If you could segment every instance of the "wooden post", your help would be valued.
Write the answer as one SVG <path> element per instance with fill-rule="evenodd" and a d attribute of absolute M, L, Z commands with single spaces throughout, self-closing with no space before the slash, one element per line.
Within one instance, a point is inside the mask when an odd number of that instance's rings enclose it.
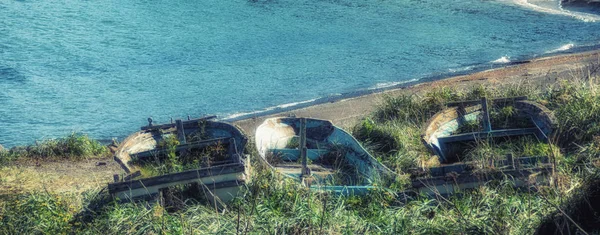
<path fill-rule="evenodd" d="M 300 122 L 300 139 L 299 144 L 300 156 L 302 163 L 302 176 L 309 175 L 310 175 L 310 172 L 307 166 L 307 158 L 306 137 L 306 119 L 301 117 Z"/>
<path fill-rule="evenodd" d="M 227 141 L 229 142 L 228 147 L 228 155 L 233 157 L 236 163 L 237 162 L 241 162 L 241 158 L 239 154 L 241 154 L 242 153 L 238 153 L 237 150 L 235 140 L 235 138 L 231 138 Z"/>
<path fill-rule="evenodd" d="M 186 144 L 185 132 L 184 130 L 183 123 L 181 119 L 177 119 L 176 121 L 177 137 L 181 145 L 182 144 Z"/>
<path fill-rule="evenodd" d="M 507 163 L 507 165 L 510 166 L 511 169 L 515 169 L 515 165 L 513 155 L 514 154 L 510 153 L 509 154 L 508 153 L 506 157 Z"/>
<path fill-rule="evenodd" d="M 482 109 L 483 113 L 483 128 L 485 132 L 489 132 L 492 130 L 487 103 L 487 99 L 486 97 L 482 97 L 481 100 Z"/>

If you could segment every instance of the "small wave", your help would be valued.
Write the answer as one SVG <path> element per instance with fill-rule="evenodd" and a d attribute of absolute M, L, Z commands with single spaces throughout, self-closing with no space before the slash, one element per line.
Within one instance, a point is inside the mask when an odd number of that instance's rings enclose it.
<path fill-rule="evenodd" d="M 274 107 L 269 109 L 269 108 L 261 110 L 250 112 L 245 112 L 235 113 L 225 117 L 224 119 L 234 119 L 239 117 L 246 116 L 250 115 L 257 114 L 264 112 L 270 111 L 275 109 L 275 107 Z"/>
<path fill-rule="evenodd" d="M 570 44 L 566 44 L 558 48 L 552 50 L 546 51 L 547 54 L 552 53 L 560 52 L 569 50 L 573 48 L 574 46 L 574 44 L 572 43 L 568 43 Z"/>
<path fill-rule="evenodd" d="M 558 3 L 555 8 L 544 7 L 530 3 L 528 0 L 512 0 L 513 3 L 520 6 L 536 11 L 551 14 L 569 16 L 585 22 L 593 22 L 600 21 L 600 16 L 592 14 L 571 11 L 562 9 L 562 8 Z"/>
<path fill-rule="evenodd" d="M 377 83 L 377 84 L 373 86 L 368 88 L 368 90 L 372 90 L 381 89 L 392 87 L 407 83 L 412 82 L 418 81 L 420 79 L 412 79 L 410 80 L 398 82 L 389 82 Z"/>
<path fill-rule="evenodd" d="M 312 99 L 310 100 L 298 102 L 296 102 L 285 104 L 279 105 L 275 107 L 277 108 L 287 108 L 295 106 L 302 104 L 310 103 L 315 101 L 318 99 Z"/>
<path fill-rule="evenodd" d="M 370 90 L 377 89 L 381 89 L 383 88 L 395 86 L 400 84 L 403 82 L 385 82 L 381 83 L 377 83 L 377 84 L 373 86 L 368 88 Z"/>
<path fill-rule="evenodd" d="M 447 70 L 451 73 L 456 73 L 468 71 L 472 70 L 475 67 L 471 66 L 468 66 L 460 68 L 449 69 Z"/>
<path fill-rule="evenodd" d="M 491 63 L 498 64 L 506 64 L 511 62 L 510 59 L 510 57 L 506 56 L 504 56 L 496 60 L 492 61 L 491 62 Z"/>
<path fill-rule="evenodd" d="M 261 110 L 249 112 L 245 112 L 235 113 L 225 117 L 224 119 L 233 119 L 245 116 L 247 116 L 259 114 L 271 111 L 278 109 L 284 109 L 296 106 L 313 102 L 319 99 L 311 99 L 305 101 L 289 103 L 275 106 L 266 108 Z"/>

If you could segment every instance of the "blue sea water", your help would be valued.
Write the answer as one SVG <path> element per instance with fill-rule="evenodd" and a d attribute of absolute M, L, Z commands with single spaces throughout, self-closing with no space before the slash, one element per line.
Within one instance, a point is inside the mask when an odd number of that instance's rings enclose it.
<path fill-rule="evenodd" d="M 168 122 L 170 117 L 176 118 L 214 114 L 225 117 L 241 113 L 264 110 L 271 107 L 425 78 L 439 74 L 518 60 L 600 43 L 600 18 L 592 12 L 580 13 L 560 8 L 557 2 L 539 0 L 534 4 L 521 0 L 299 0 L 189 0 L 157 1 L 107 0 L 101 1 L 59 0 L 0 0 L 0 144 L 7 146 L 31 143 L 36 140 L 61 136 L 74 131 L 80 131 L 99 139 L 121 138 L 137 130 L 150 115 L 158 122 Z"/>

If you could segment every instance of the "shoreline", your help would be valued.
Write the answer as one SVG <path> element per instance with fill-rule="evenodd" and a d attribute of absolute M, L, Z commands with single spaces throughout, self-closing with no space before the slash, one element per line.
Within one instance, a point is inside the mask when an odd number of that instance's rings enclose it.
<path fill-rule="evenodd" d="M 308 117 L 329 120 L 335 125 L 345 129 L 353 127 L 356 122 L 372 113 L 382 101 L 384 96 L 391 96 L 419 94 L 437 87 L 465 88 L 480 84 L 488 86 L 495 86 L 512 83 L 522 80 L 528 83 L 534 82 L 543 84 L 562 76 L 568 75 L 581 69 L 592 63 L 600 65 L 600 43 L 599 45 L 574 48 L 566 52 L 557 52 L 541 57 L 535 57 L 513 61 L 506 64 L 484 64 L 467 70 L 456 72 L 441 73 L 420 79 L 416 79 L 385 87 L 366 89 L 348 92 L 337 95 L 280 105 L 262 110 L 247 113 L 231 118 L 224 117 L 216 120 L 232 123 L 241 128 L 249 137 L 253 138 L 256 127 L 268 117 L 287 116 Z M 112 143 L 112 139 L 93 138 L 102 143 L 107 145 Z M 6 145 L 0 143 L 3 148 L 8 150 L 13 147 L 26 145 Z M 120 140 L 125 139 L 129 135 L 116 138 Z"/>
<path fill-rule="evenodd" d="M 327 97 L 301 102 L 294 106 L 286 107 L 277 106 L 273 108 L 232 118 L 222 120 L 230 122 L 238 126 L 249 136 L 254 136 L 254 131 L 266 118 L 280 116 L 290 116 L 307 117 L 330 120 L 334 124 L 346 129 L 352 127 L 356 122 L 372 113 L 386 95 L 393 96 L 419 94 L 438 87 L 450 87 L 458 90 L 476 85 L 495 86 L 519 82 L 537 85 L 543 85 L 565 76 L 583 72 L 589 64 L 600 64 L 600 49 L 594 47 L 586 49 L 582 48 L 573 52 L 557 54 L 525 60 L 515 61 L 505 65 L 489 69 L 477 69 L 451 74 L 443 74 L 383 88 L 371 89 L 345 93 L 337 96 Z"/>

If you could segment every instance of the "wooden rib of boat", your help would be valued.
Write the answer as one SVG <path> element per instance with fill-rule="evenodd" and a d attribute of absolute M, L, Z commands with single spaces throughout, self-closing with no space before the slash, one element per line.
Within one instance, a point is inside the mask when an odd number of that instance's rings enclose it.
<path fill-rule="evenodd" d="M 493 128 L 489 118 L 488 102 L 486 98 L 470 101 L 447 103 L 448 107 L 435 115 L 429 120 L 425 127 L 422 136 L 422 140 L 429 149 L 439 156 L 441 163 L 448 160 L 446 145 L 452 143 L 477 140 L 491 138 L 529 135 L 533 135 L 542 141 L 548 141 L 552 132 L 556 128 L 556 123 L 551 111 L 539 103 L 528 101 L 526 97 L 513 97 L 490 100 L 490 102 L 494 108 L 501 108 L 510 105 L 516 110 L 518 116 L 526 119 L 525 126 L 518 128 Z M 481 120 L 481 131 L 473 131 L 465 133 L 458 133 L 460 128 L 466 123 Z"/>
<path fill-rule="evenodd" d="M 507 180 L 513 183 L 513 187 L 530 190 L 539 185 L 548 185 L 553 168 L 549 158 L 545 156 L 525 157 L 514 158 L 512 154 L 508 154 L 505 159 L 493 160 L 483 163 L 476 163 L 472 162 L 451 164 L 425 169 L 429 173 L 425 178 L 417 175 L 411 181 L 412 188 L 401 193 L 405 195 L 447 196 L 452 194 L 459 193 L 485 185 L 491 181 L 502 181 Z"/>
<path fill-rule="evenodd" d="M 256 130 L 255 138 L 258 151 L 261 158 L 268 166 L 280 173 L 316 190 L 322 190 L 347 195 L 359 195 L 366 194 L 376 181 L 392 172 L 376 160 L 362 147 L 354 137 L 345 131 L 333 125 L 330 121 L 308 118 L 277 117 L 265 120 Z"/>
<path fill-rule="evenodd" d="M 177 120 L 173 123 L 154 126 L 149 118 L 149 125 L 142 127 L 140 131 L 133 134 L 121 143 L 115 154 L 115 159 L 129 175 L 121 179 L 115 176 L 115 182 L 108 185 L 109 192 L 115 197 L 124 200 L 147 200 L 158 196 L 162 190 L 176 185 L 193 184 L 200 186 L 206 194 L 206 199 L 227 202 L 236 196 L 242 184 L 249 180 L 249 159 L 243 154 L 247 139 L 240 129 L 230 124 L 216 121 L 210 121 L 211 117 L 191 120 Z M 148 162 L 160 162 L 169 154 L 175 153 L 177 157 L 188 156 L 211 147 L 219 149 L 227 153 L 219 155 L 219 159 L 211 159 L 199 164 L 198 168 L 189 170 L 145 178 L 141 177 L 139 163 Z M 168 138 L 177 138 L 177 146 L 168 146 L 164 144 Z"/>

